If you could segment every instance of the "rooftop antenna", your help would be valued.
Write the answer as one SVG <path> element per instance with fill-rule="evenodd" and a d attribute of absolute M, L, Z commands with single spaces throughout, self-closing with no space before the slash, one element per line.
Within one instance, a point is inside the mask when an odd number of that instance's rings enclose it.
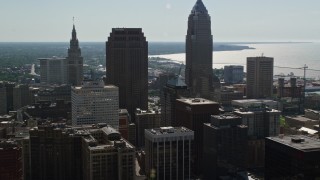
<path fill-rule="evenodd" d="M 73 18 L 73 26 L 74 24 L 74 16 Z"/>

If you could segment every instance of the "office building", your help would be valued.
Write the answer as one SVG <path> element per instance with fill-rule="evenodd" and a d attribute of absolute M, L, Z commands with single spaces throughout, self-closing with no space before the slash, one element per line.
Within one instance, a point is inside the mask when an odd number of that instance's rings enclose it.
<path fill-rule="evenodd" d="M 71 102 L 71 86 L 69 85 L 64 84 L 62 85 L 53 85 L 47 86 L 33 87 L 33 91 L 37 91 L 34 93 L 34 97 L 35 103 L 42 101 L 49 101 L 53 103 L 54 103 L 59 100 L 63 100 L 67 102 Z"/>
<path fill-rule="evenodd" d="M 4 86 L 6 87 L 7 105 L 7 114 L 9 111 L 13 111 L 14 110 L 13 103 L 13 88 L 15 87 L 15 83 L 13 82 L 4 82 Z"/>
<path fill-rule="evenodd" d="M 113 28 L 107 43 L 106 44 L 106 57 L 107 75 L 106 79 L 107 84 L 112 84 L 119 87 L 119 108 L 127 109 L 131 116 L 134 114 L 136 108 L 148 109 L 148 43 L 141 28 Z"/>
<path fill-rule="evenodd" d="M 81 50 L 79 46 L 79 42 L 77 38 L 77 34 L 75 29 L 75 25 L 73 25 L 72 36 L 71 40 L 70 41 L 70 46 L 68 49 L 68 57 L 66 58 L 67 64 L 67 83 L 72 85 L 77 86 L 81 85 L 81 84 L 83 80 L 83 58 L 81 55 Z"/>
<path fill-rule="evenodd" d="M 145 135 L 144 131 L 145 129 L 158 128 L 161 126 L 161 114 L 159 111 L 155 111 L 147 110 L 149 111 L 138 109 L 136 109 L 135 116 L 136 124 L 135 122 L 136 126 L 137 132 L 136 130 L 137 136 L 137 147 L 144 147 L 145 143 L 144 141 L 145 139 L 144 135 Z"/>
<path fill-rule="evenodd" d="M 166 127 L 169 126 L 175 126 L 177 125 L 176 121 L 175 112 L 175 107 L 176 99 L 179 99 L 183 97 L 188 97 L 189 95 L 189 91 L 181 76 L 176 76 L 176 77 L 169 79 L 169 80 L 163 88 L 161 96 L 161 122 L 162 120 L 161 125 Z"/>
<path fill-rule="evenodd" d="M 273 94 L 273 72 L 274 60 L 273 58 L 261 56 L 262 57 L 248 57 L 247 60 L 247 94 L 246 94 L 248 99 L 255 98 L 271 98 Z"/>
<path fill-rule="evenodd" d="M 7 106 L 7 96 L 6 89 L 5 85 L 1 82 L 0 83 L 0 115 L 3 115 L 8 113 L 7 110 L 8 109 Z"/>
<path fill-rule="evenodd" d="M 16 110 L 17 110 L 22 107 L 32 104 L 32 95 L 30 89 L 28 85 L 23 85 L 22 84 L 15 86 L 13 89 L 13 109 Z"/>
<path fill-rule="evenodd" d="M 30 157 L 24 157 L 26 161 L 30 161 L 30 167 L 25 169 L 29 169 L 30 179 L 35 180 L 42 180 L 46 179 L 59 180 L 67 180 L 71 179 L 78 180 L 83 180 L 82 175 L 83 171 L 82 166 L 82 149 L 81 143 L 83 134 L 70 128 L 65 128 L 63 125 L 51 126 L 40 126 L 40 127 L 31 129 L 29 133 L 30 134 L 29 141 L 30 142 L 25 142 L 28 147 L 28 143 L 29 143 Z M 28 166 L 29 164 L 24 164 Z"/>
<path fill-rule="evenodd" d="M 229 66 L 224 66 L 224 82 L 230 84 L 242 83 L 243 82 L 244 72 L 244 67 L 242 66 L 231 65 Z"/>
<path fill-rule="evenodd" d="M 222 86 L 221 89 L 220 93 L 219 100 L 218 100 L 221 105 L 221 106 L 226 107 L 231 107 L 231 102 L 234 100 L 242 100 L 244 95 L 243 96 L 243 92 L 237 91 L 234 87 L 230 86 Z"/>
<path fill-rule="evenodd" d="M 67 62 L 65 58 L 59 58 L 55 56 L 51 57 L 53 58 L 38 58 L 38 59 L 40 63 L 40 82 L 43 84 L 66 84 L 68 81 L 67 70 L 66 65 L 67 67 Z"/>
<path fill-rule="evenodd" d="M 242 125 L 242 118 L 231 114 L 229 115 L 219 115 L 211 116 L 211 123 L 204 123 L 204 138 L 203 145 L 204 143 L 203 160 L 203 179 L 207 180 L 211 180 L 216 179 L 220 176 L 227 175 L 230 170 L 240 170 L 238 169 L 246 170 L 247 142 L 248 144 L 247 126 Z"/>
<path fill-rule="evenodd" d="M 72 87 L 72 91 L 71 95 L 72 99 L 72 125 L 96 124 L 99 123 L 106 123 L 117 129 L 119 128 L 119 104 L 118 87 L 111 85 L 105 86 L 103 81 L 87 81 L 89 82 L 84 82 L 82 86 Z"/>
<path fill-rule="evenodd" d="M 206 8 L 201 0 L 197 0 L 196 4 L 194 6 L 188 19 L 188 28 L 186 38 L 186 68 L 185 72 L 186 78 L 186 83 L 191 90 L 193 96 L 205 98 L 210 99 L 213 86 L 212 56 L 213 46 L 213 40 L 211 32 L 211 19 Z"/>
<path fill-rule="evenodd" d="M 305 136 L 297 135 L 293 136 L 288 136 L 270 137 L 266 138 L 265 147 L 265 179 L 320 179 L 320 140 L 311 138 Z"/>
<path fill-rule="evenodd" d="M 146 174 L 148 178 L 159 179 L 166 179 L 170 180 L 183 179 L 191 179 L 191 171 L 192 145 L 194 137 L 194 132 L 184 127 L 160 127 L 162 128 L 148 129 L 145 130 L 145 151 L 146 155 L 145 160 L 146 170 Z"/>
<path fill-rule="evenodd" d="M 94 179 L 105 180 L 134 180 L 135 176 L 135 147 L 122 138 L 119 132 L 110 126 L 108 126 L 98 129 L 88 129 L 89 134 L 82 138 L 83 158 L 83 180 L 90 180 Z"/>
<path fill-rule="evenodd" d="M 130 116 L 127 110 L 125 109 L 119 109 L 119 132 L 124 139 L 129 140 L 128 137 L 129 139 L 129 125 L 131 121 L 130 118 Z"/>
<path fill-rule="evenodd" d="M 191 98 L 186 99 L 176 99 L 176 119 L 178 126 L 183 126 L 194 131 L 194 137 L 193 154 L 192 152 L 193 158 L 193 169 L 195 174 L 198 175 L 200 174 L 203 166 L 202 160 L 203 154 L 203 123 L 209 123 L 210 121 L 211 115 L 219 115 L 219 104 L 215 102 L 206 99 L 200 98 L 195 99 Z"/>
<path fill-rule="evenodd" d="M 22 180 L 23 178 L 23 171 L 22 164 L 23 166 L 22 153 L 22 149 L 20 145 L 18 145 L 18 143 L 14 141 L 0 141 L 0 179 L 3 180 Z"/>

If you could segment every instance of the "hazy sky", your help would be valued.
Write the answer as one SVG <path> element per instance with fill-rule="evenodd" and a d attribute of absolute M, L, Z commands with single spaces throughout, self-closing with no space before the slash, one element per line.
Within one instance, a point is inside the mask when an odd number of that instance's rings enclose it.
<path fill-rule="evenodd" d="M 74 15 L 78 37 L 81 42 L 90 41 L 106 41 L 112 27 L 142 27 L 148 41 L 184 41 L 187 29 L 187 18 L 196 0 L 0 0 L 0 42 L 23 41 L 51 42 L 52 41 L 65 42 L 70 39 L 72 26 L 72 18 Z M 213 37 L 215 41 L 305 41 L 320 41 L 320 0 L 203 0 L 211 16 Z"/>

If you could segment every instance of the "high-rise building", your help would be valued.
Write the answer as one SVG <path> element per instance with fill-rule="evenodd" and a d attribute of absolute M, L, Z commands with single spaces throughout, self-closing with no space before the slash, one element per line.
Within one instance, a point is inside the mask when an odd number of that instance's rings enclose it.
<path fill-rule="evenodd" d="M 13 88 L 15 87 L 15 83 L 11 82 L 4 82 L 4 84 L 6 88 L 7 104 L 7 112 L 12 111 L 14 110 L 13 105 Z"/>
<path fill-rule="evenodd" d="M 67 67 L 66 69 L 67 62 L 65 58 L 60 58 L 53 56 L 55 57 L 49 58 L 41 58 L 37 59 L 40 61 L 40 82 L 43 84 L 64 84 L 68 82 L 67 71 Z"/>
<path fill-rule="evenodd" d="M 16 86 L 13 88 L 13 104 L 14 110 L 17 110 L 22 107 L 29 105 L 33 104 L 32 103 L 31 91 L 30 90 L 29 85 L 25 85 L 21 84 Z"/>
<path fill-rule="evenodd" d="M 190 98 L 186 99 L 176 99 L 176 119 L 178 126 L 183 126 L 194 131 L 194 140 L 193 151 L 192 155 L 193 155 L 192 161 L 193 165 L 192 169 L 194 170 L 195 175 L 200 175 L 203 165 L 202 161 L 203 153 L 203 123 L 209 123 L 210 121 L 211 115 L 219 115 L 219 104 L 215 102 L 206 99 L 198 98 L 196 99 Z"/>
<path fill-rule="evenodd" d="M 106 123 L 117 129 L 119 128 L 119 112 L 118 87 L 111 85 L 105 86 L 103 81 L 87 81 L 89 82 L 84 82 L 82 86 L 72 87 L 72 125 L 96 124 L 99 123 Z"/>
<path fill-rule="evenodd" d="M 111 127 L 107 126 L 100 129 L 92 129 L 86 130 L 90 133 L 88 135 L 83 137 L 83 170 L 83 180 L 90 180 L 94 179 L 105 180 L 134 180 L 135 176 L 135 147 L 122 138 L 119 132 Z"/>
<path fill-rule="evenodd" d="M 7 113 L 7 96 L 6 89 L 5 85 L 1 82 L 0 83 L 0 115 L 8 114 Z"/>
<path fill-rule="evenodd" d="M 181 76 L 176 76 L 168 81 L 164 87 L 163 86 L 163 91 L 161 95 L 161 121 L 161 126 L 166 126 L 164 127 L 171 126 L 177 126 L 175 114 L 175 107 L 176 99 L 179 99 L 183 97 L 187 97 L 189 96 L 189 92 L 187 86 L 182 79 Z"/>
<path fill-rule="evenodd" d="M 274 60 L 273 58 L 261 56 L 262 57 L 248 57 L 247 60 L 247 91 L 246 89 L 248 99 L 255 98 L 271 98 L 273 94 L 273 72 Z"/>
<path fill-rule="evenodd" d="M 124 139 L 129 140 L 129 125 L 131 121 L 130 118 L 130 116 L 127 110 L 125 109 L 120 109 L 119 112 L 119 132 Z"/>
<path fill-rule="evenodd" d="M 241 83 L 243 82 L 244 72 L 244 67 L 242 66 L 231 65 L 229 66 L 224 66 L 224 82 L 227 83 L 233 84 L 237 83 Z"/>
<path fill-rule="evenodd" d="M 212 57 L 213 45 L 213 40 L 211 32 L 211 23 L 210 16 L 206 8 L 201 0 L 197 0 L 196 4 L 194 6 L 188 19 L 188 29 L 186 37 L 186 68 L 185 72 L 186 76 L 186 83 L 190 88 L 193 95 L 198 97 L 199 96 L 204 98 L 211 99 L 211 95 L 213 83 Z"/>
<path fill-rule="evenodd" d="M 77 38 L 76 30 L 75 29 L 75 25 L 73 25 L 72 36 L 71 40 L 70 41 L 70 46 L 68 49 L 68 57 L 66 58 L 67 62 L 67 72 L 68 84 L 72 84 L 71 85 L 77 86 L 81 85 L 83 78 L 83 58 L 81 55 L 81 50 L 79 46 L 79 42 Z"/>
<path fill-rule="evenodd" d="M 0 141 L 0 179 L 3 180 L 22 180 L 23 178 L 23 170 L 22 166 L 23 162 L 22 157 L 22 149 L 20 145 L 19 146 L 17 142 L 11 141 Z"/>
<path fill-rule="evenodd" d="M 135 116 L 136 123 L 136 127 L 137 131 L 136 130 L 137 136 L 137 147 L 144 147 L 145 143 L 144 131 L 145 129 L 158 128 L 161 126 L 161 115 L 159 111 L 155 111 L 147 110 L 149 111 L 138 109 L 136 109 Z"/>
<path fill-rule="evenodd" d="M 42 180 L 46 179 L 57 180 L 67 180 L 71 179 L 78 180 L 83 180 L 82 171 L 82 136 L 84 136 L 84 133 L 80 131 L 78 132 L 70 128 L 69 129 L 61 127 L 47 126 L 43 127 L 39 127 L 30 130 L 30 137 L 29 143 L 30 157 L 23 157 L 25 158 L 30 158 L 24 161 L 30 161 L 30 168 L 29 168 L 30 179 L 35 180 Z"/>
<path fill-rule="evenodd" d="M 107 80 L 106 79 L 107 84 L 112 84 L 119 87 L 119 104 L 120 108 L 127 109 L 131 116 L 134 114 L 136 108 L 148 109 L 148 43 L 145 38 L 141 28 L 113 28 L 109 38 L 107 43 L 106 41 L 106 52 Z"/>
<path fill-rule="evenodd" d="M 288 136 L 270 137 L 266 138 L 265 143 L 265 179 L 269 180 L 270 179 L 320 179 L 320 140 L 316 139 L 305 136 L 296 135 L 294 136 Z"/>
<path fill-rule="evenodd" d="M 231 169 L 242 169 L 242 170 L 246 169 L 247 142 L 247 126 L 242 125 L 242 121 L 241 117 L 236 116 L 229 114 L 231 115 L 221 115 L 211 116 L 211 123 L 204 123 L 204 143 L 203 160 L 203 179 L 208 180 L 212 180 L 216 179 L 220 176 L 227 175 L 227 172 Z"/>
<path fill-rule="evenodd" d="M 146 173 L 147 177 L 155 179 L 166 179 L 170 180 L 183 179 L 191 179 L 191 168 L 192 146 L 193 141 L 194 137 L 194 132 L 184 127 L 160 127 L 162 128 L 148 129 L 145 130 L 145 140 L 146 144 L 145 148 L 146 158 L 145 156 Z"/>

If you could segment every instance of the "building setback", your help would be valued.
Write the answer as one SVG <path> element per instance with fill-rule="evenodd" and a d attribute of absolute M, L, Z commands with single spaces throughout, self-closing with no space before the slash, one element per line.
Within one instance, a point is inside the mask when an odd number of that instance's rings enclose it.
<path fill-rule="evenodd" d="M 119 128 L 119 114 L 118 87 L 111 85 L 105 86 L 103 81 L 87 81 L 89 82 L 84 82 L 82 86 L 72 87 L 72 94 L 71 92 L 72 100 L 72 125 L 82 125 L 89 124 L 106 123 L 117 129 Z"/>
<path fill-rule="evenodd" d="M 269 180 L 270 179 L 320 179 L 320 140 L 311 138 L 304 136 L 296 135 L 294 136 L 288 136 L 270 137 L 266 138 L 265 143 L 265 179 Z"/>
<path fill-rule="evenodd" d="M 194 131 L 194 143 L 192 148 L 193 154 L 192 162 L 193 168 L 195 175 L 199 175 L 203 167 L 202 159 L 203 155 L 203 123 L 210 123 L 210 115 L 219 115 L 219 104 L 215 102 L 206 99 L 198 98 L 196 99 L 190 98 L 186 99 L 176 99 L 176 117 L 177 125 L 185 127 Z"/>
<path fill-rule="evenodd" d="M 148 109 L 148 43 L 145 38 L 141 28 L 113 28 L 109 38 L 106 44 L 106 56 L 107 76 L 106 80 L 107 84 L 112 84 L 119 87 L 119 104 L 120 108 L 127 109 L 131 116 L 134 114 L 136 108 Z"/>
<path fill-rule="evenodd" d="M 146 169 L 147 177 L 157 179 L 166 179 L 170 180 L 183 179 L 191 179 L 191 166 L 192 144 L 194 137 L 194 132 L 184 127 L 160 127 L 162 128 L 148 129 L 145 130 L 145 140 L 146 144 L 145 148 L 146 156 Z"/>
<path fill-rule="evenodd" d="M 274 60 L 273 58 L 261 56 L 262 57 L 248 57 L 247 60 L 247 97 L 248 99 L 253 98 L 271 98 L 273 94 L 273 70 Z"/>
<path fill-rule="evenodd" d="M 194 6 L 188 19 L 188 28 L 186 38 L 186 71 L 185 69 L 186 77 L 186 83 L 191 90 L 193 96 L 211 99 L 211 94 L 213 83 L 212 58 L 213 44 L 213 40 L 211 32 L 211 23 L 210 16 L 206 8 L 201 0 L 197 0 L 196 4 Z"/>

